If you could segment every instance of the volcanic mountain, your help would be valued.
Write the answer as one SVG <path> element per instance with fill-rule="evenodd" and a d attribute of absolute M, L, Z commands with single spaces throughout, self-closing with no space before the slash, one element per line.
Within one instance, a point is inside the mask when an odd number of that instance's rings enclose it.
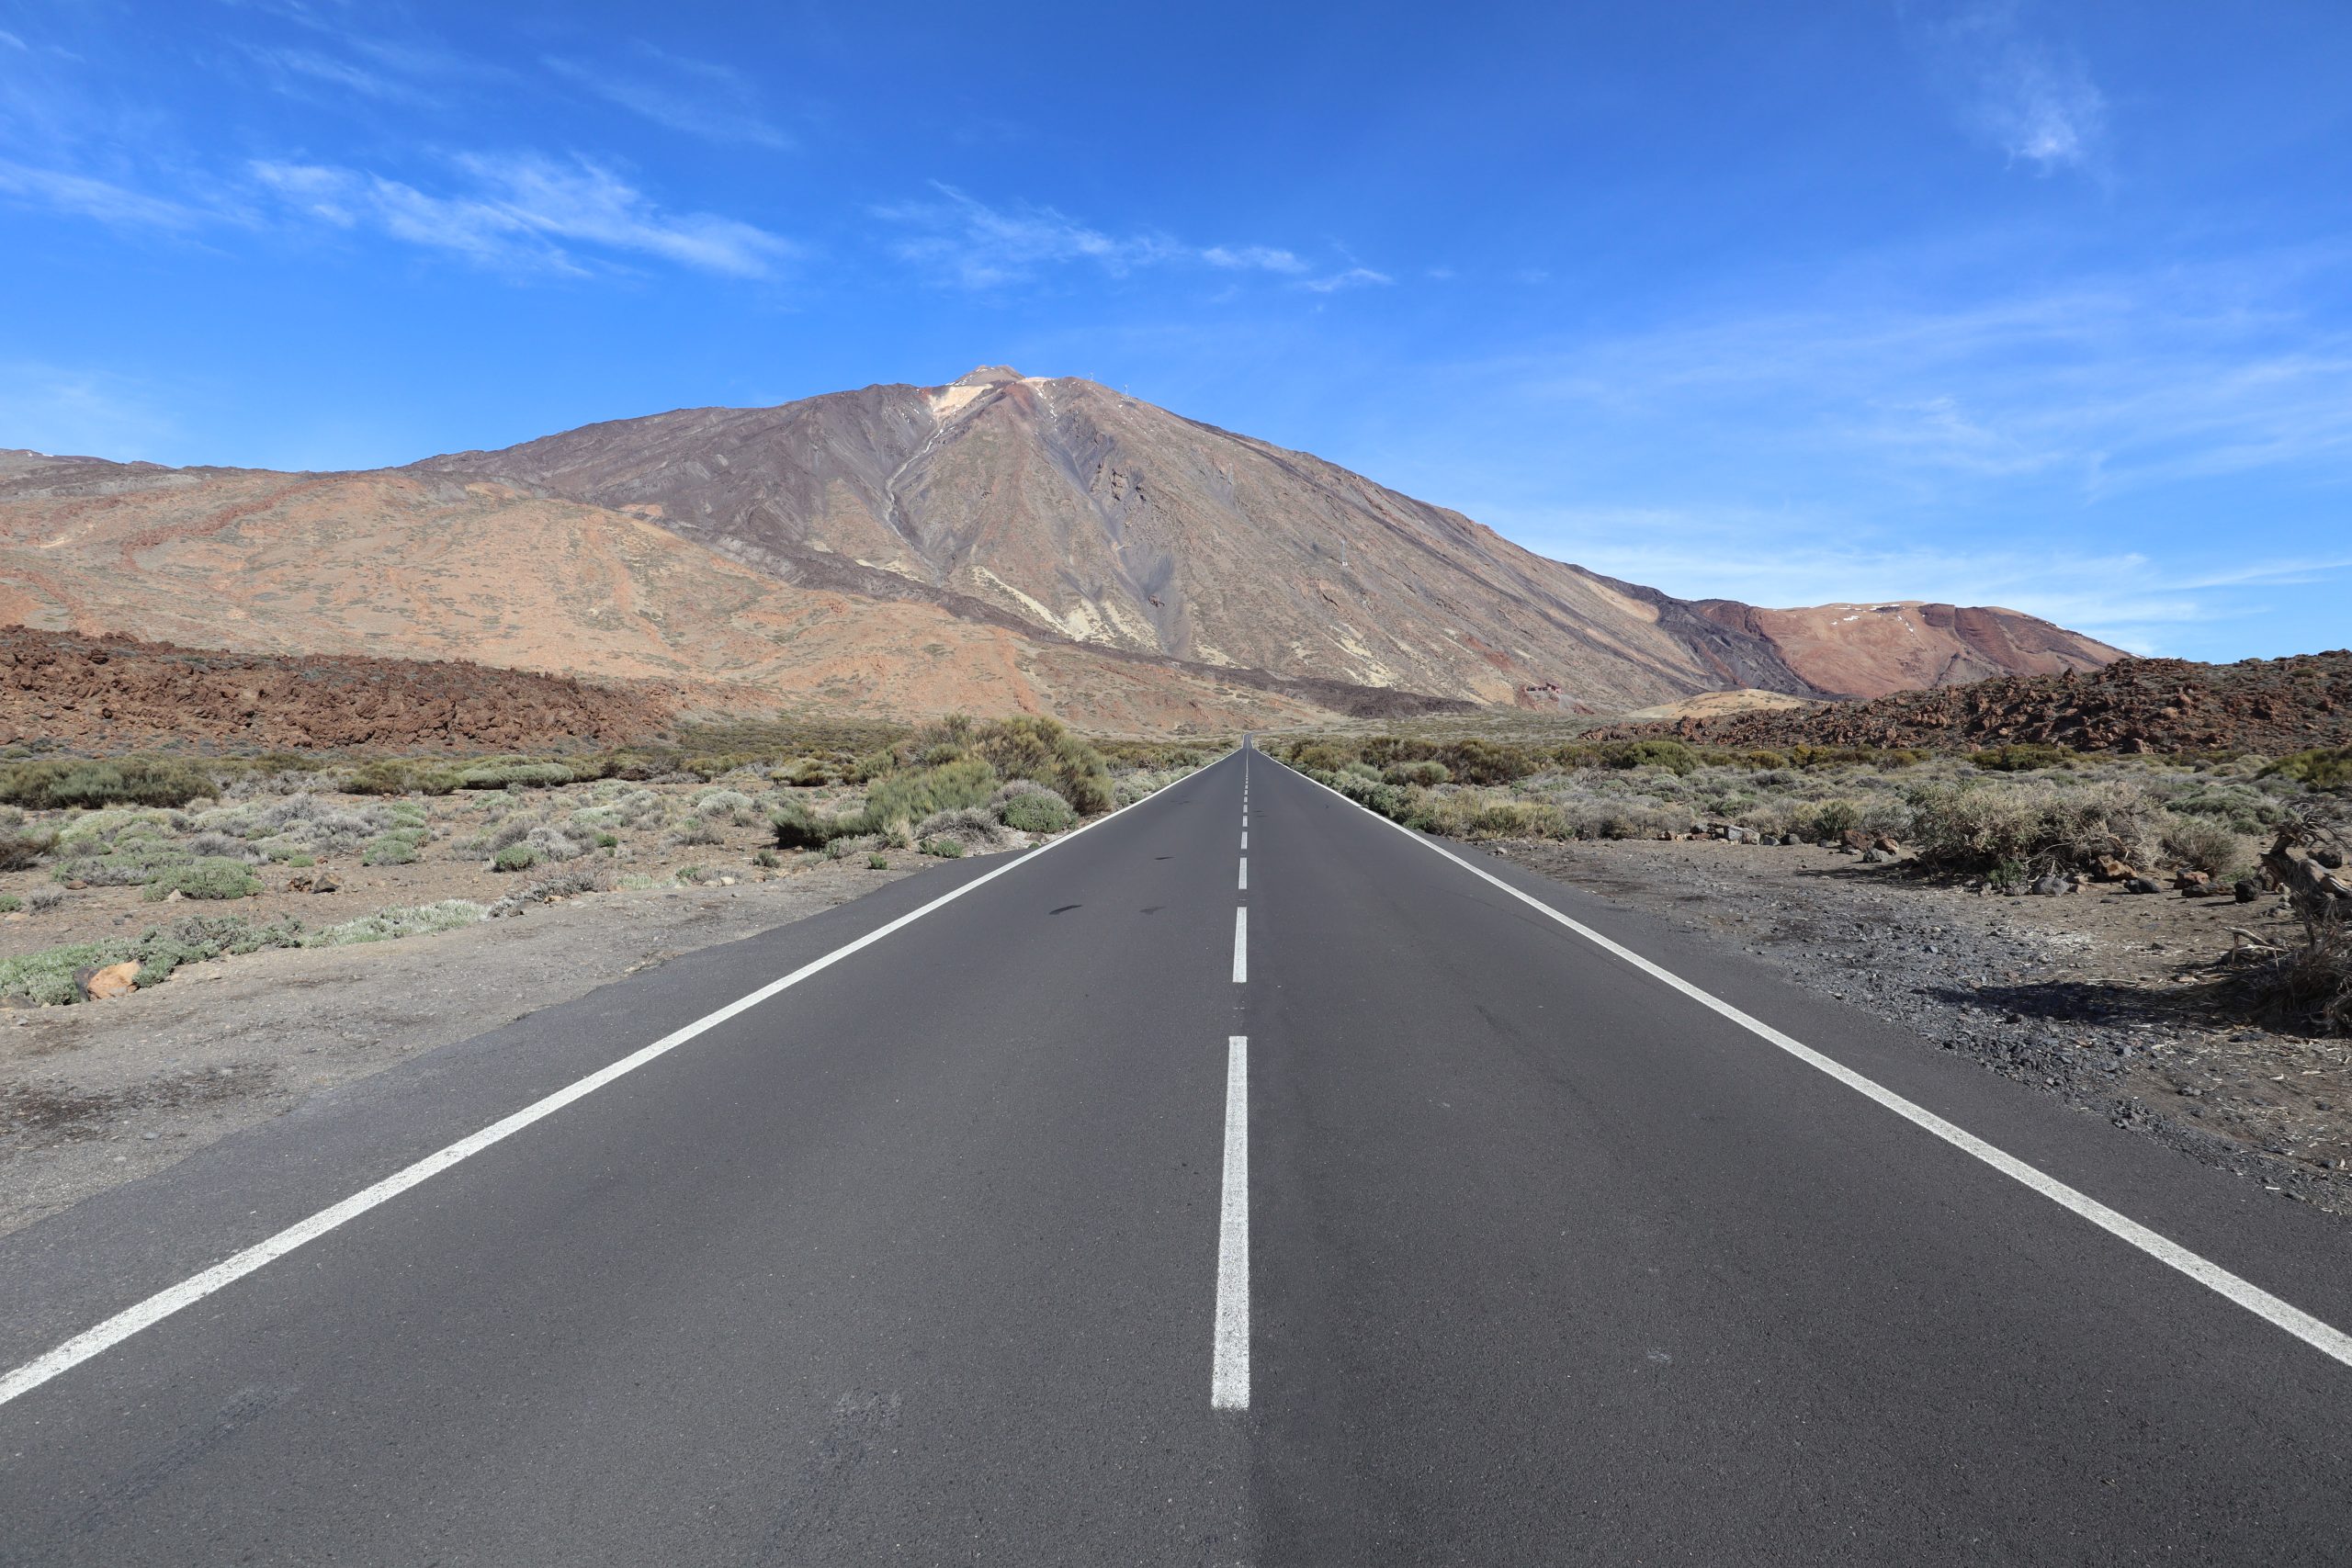
<path fill-rule="evenodd" d="M 1031 378 L 998 367 L 940 387 L 877 386 L 767 408 L 682 410 L 362 474 L 296 475 L 0 456 L 0 618 L 78 632 L 114 631 L 262 652 L 394 653 L 640 680 L 837 709 L 1045 711 L 1117 728 L 1278 722 L 1307 715 L 1500 703 L 1616 713 L 1726 687 L 1838 698 L 2015 670 L 2092 669 L 2116 651 L 2015 612 L 1904 604 L 1772 612 L 1729 601 L 1685 601 L 1534 555 L 1457 513 L 1409 498 L 1312 456 L 1197 423 L 1083 379 Z"/>

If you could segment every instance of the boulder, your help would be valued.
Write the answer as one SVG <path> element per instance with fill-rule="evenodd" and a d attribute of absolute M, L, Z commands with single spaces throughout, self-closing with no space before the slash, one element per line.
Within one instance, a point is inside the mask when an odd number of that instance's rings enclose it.
<path fill-rule="evenodd" d="M 2211 874 L 2201 871 L 2183 870 L 2175 876 L 2175 886 L 2184 897 L 2198 897 L 2208 896 L 2215 891 Z"/>
<path fill-rule="evenodd" d="M 2053 873 L 2041 877 L 2031 885 L 2031 891 L 2037 895 L 2052 896 L 2070 894 L 2075 891 L 2077 885 L 2074 878 L 2059 874 Z"/>
<path fill-rule="evenodd" d="M 2235 900 L 2242 904 L 2254 902 L 2264 893 L 2264 886 L 2259 878 L 2249 875 L 2237 880 L 2233 886 Z"/>
<path fill-rule="evenodd" d="M 2124 863 L 2112 857 L 2101 857 L 2098 863 L 2098 875 L 2100 880 L 2113 882 L 2130 882 L 2137 874 L 2133 869 Z"/>
<path fill-rule="evenodd" d="M 2133 894 L 2160 894 L 2165 891 L 2162 884 L 2153 877 L 2141 874 L 2133 874 L 2123 883 L 2124 891 Z"/>
<path fill-rule="evenodd" d="M 94 967 L 76 972 L 76 983 L 84 996 L 90 1000 L 107 999 L 128 994 L 136 988 L 136 978 L 141 966 L 138 961 L 132 960 L 100 967 Z"/>

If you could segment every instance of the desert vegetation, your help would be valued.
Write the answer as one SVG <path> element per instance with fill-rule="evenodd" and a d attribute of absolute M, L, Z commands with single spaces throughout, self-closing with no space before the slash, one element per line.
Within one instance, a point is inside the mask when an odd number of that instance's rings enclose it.
<path fill-rule="evenodd" d="M 80 1001 L 95 971 L 135 964 L 137 987 L 159 985 L 186 964 L 269 948 L 337 946 L 440 932 L 587 894 L 768 880 L 829 859 L 888 870 L 894 853 L 952 859 L 1030 844 L 1138 796 L 1218 755 L 1222 745 L 1093 744 L 1048 719 L 946 719 L 922 728 L 831 722 L 740 724 L 681 732 L 674 744 L 565 755 L 344 758 L 283 751 L 245 757 L 0 758 L 0 1006 Z"/>
<path fill-rule="evenodd" d="M 2341 897 L 2294 892 L 2294 877 L 2333 879 L 2343 867 L 2342 825 L 2352 813 L 2352 780 L 2335 753 L 2174 759 L 2078 754 L 2043 744 L 2007 744 L 1967 754 L 1852 748 L 1743 750 L 1703 748 L 1668 738 L 1511 741 L 1483 738 L 1312 735 L 1265 743 L 1268 752 L 1380 814 L 1418 829 L 1474 841 L 1717 839 L 1844 848 L 1872 861 L 1900 861 L 1910 874 L 2007 893 L 2064 894 L 2097 881 L 2138 892 L 2225 896 L 2244 901 L 2293 895 L 2307 941 L 2250 954 L 2257 1008 L 2270 1017 L 2352 1032 L 2352 883 Z"/>

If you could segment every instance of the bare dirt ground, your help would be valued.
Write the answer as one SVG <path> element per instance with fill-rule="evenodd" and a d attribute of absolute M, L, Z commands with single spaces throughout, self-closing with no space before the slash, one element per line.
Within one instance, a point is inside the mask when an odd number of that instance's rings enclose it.
<path fill-rule="evenodd" d="M 1924 1039 L 2284 1195 L 2352 1215 L 2352 1040 L 2301 1038 L 2251 1026 L 2228 955 L 2235 927 L 2276 942 L 2297 933 L 2283 897 L 2248 903 L 2109 890 L 2095 885 L 2071 896 L 2006 897 L 1927 878 L 1905 863 L 1871 866 L 1834 850 L 1702 840 L 1625 840 L 1488 846 L 1553 878 L 1731 941 L 1804 985 L 1914 1030 Z"/>
<path fill-rule="evenodd" d="M 105 1002 L 0 1011 L 0 1235 L 18 1228 L 100 1190 L 161 1170 L 216 1139 L 288 1110 L 318 1091 L 378 1071 L 412 1054 L 469 1038 L 696 948 L 739 940 L 841 904 L 894 880 L 924 863 L 913 853 L 891 852 L 891 870 L 867 870 L 865 859 L 798 862 L 762 882 L 590 894 L 532 907 L 527 918 L 491 920 L 435 935 L 346 946 L 266 951 L 185 966 L 167 983 Z M 442 894 L 386 886 L 354 899 L 371 908 L 401 897 Z M 427 867 L 388 867 L 413 876 Z"/>

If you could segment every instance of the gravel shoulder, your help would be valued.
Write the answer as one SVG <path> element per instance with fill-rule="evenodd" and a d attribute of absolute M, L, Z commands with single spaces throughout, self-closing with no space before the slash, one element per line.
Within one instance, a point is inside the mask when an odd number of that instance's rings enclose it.
<path fill-rule="evenodd" d="M 271 950 L 187 966 L 166 983 L 103 1003 L 0 1011 L 0 1235 L 12 1232 L 102 1190 L 159 1171 L 222 1136 L 288 1111 L 320 1091 L 375 1073 L 412 1055 L 474 1036 L 695 949 L 740 940 L 845 903 L 912 872 L 913 857 L 888 871 L 815 860 L 787 874 L 741 885 L 589 894 L 530 907 L 526 914 L 431 936 L 335 947 Z"/>
<path fill-rule="evenodd" d="M 2296 929 L 2282 898 L 2249 904 L 2086 888 L 2062 897 L 2005 897 L 1931 879 L 1905 863 L 1871 866 L 1833 850 L 1703 840 L 1578 842 L 1518 841 L 1464 849 L 1502 855 L 1558 881 L 1734 943 L 1800 985 L 1905 1026 L 1925 1041 L 2284 1196 L 2340 1214 L 2352 1214 L 2352 1041 L 2302 1038 L 2249 1026 L 2229 959 L 2234 928 L 2274 941 L 2294 940 Z"/>

